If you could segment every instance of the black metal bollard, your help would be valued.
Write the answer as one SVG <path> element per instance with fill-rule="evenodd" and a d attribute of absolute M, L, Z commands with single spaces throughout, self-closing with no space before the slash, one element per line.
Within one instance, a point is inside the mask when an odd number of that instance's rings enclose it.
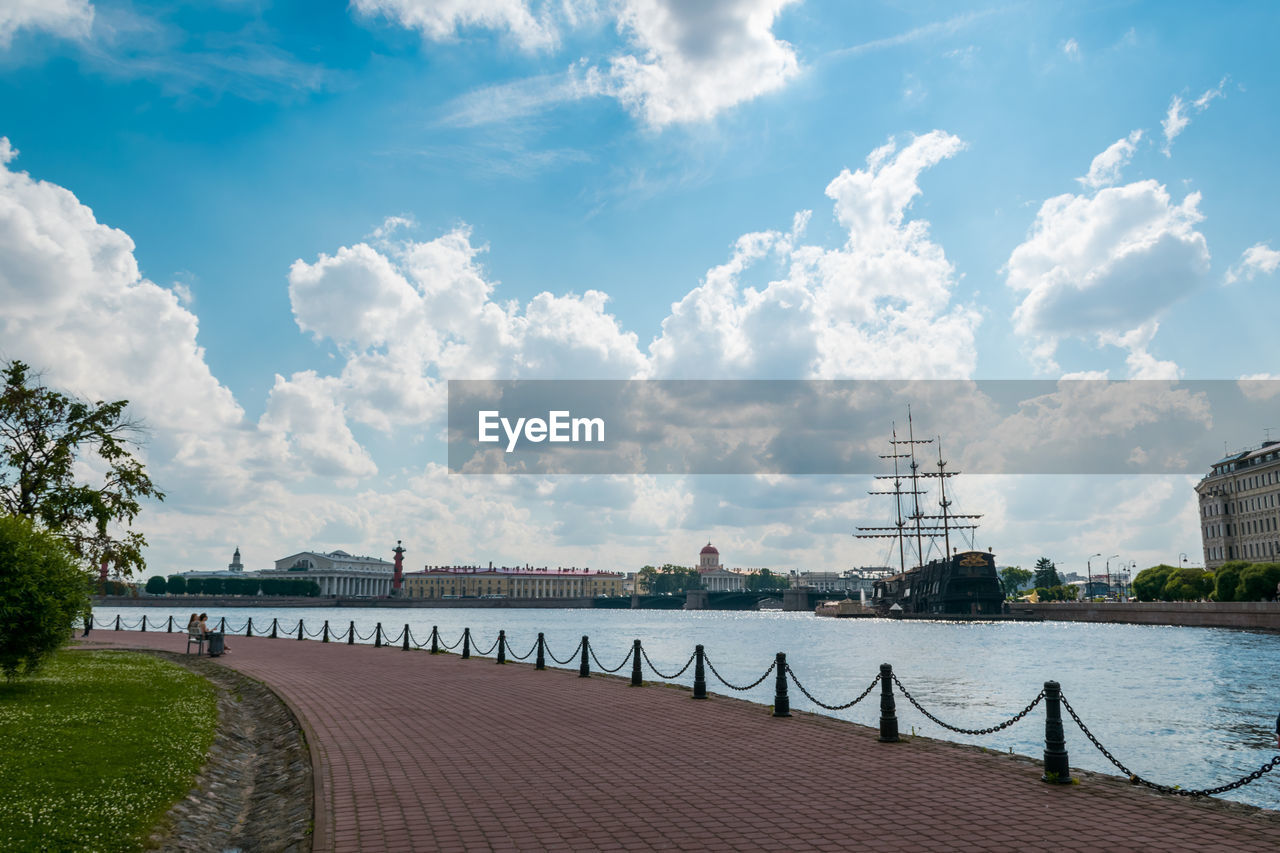
<path fill-rule="evenodd" d="M 878 738 L 880 742 L 899 742 L 898 723 L 896 716 L 896 708 L 893 690 L 893 679 L 892 668 L 890 664 L 885 663 L 880 666 L 881 696 L 880 736 Z"/>
<path fill-rule="evenodd" d="M 225 634 L 226 626 L 226 618 L 224 615 L 220 620 L 219 632 Z"/>
<path fill-rule="evenodd" d="M 252 637 L 253 624 L 252 617 L 249 617 L 247 624 L 245 637 Z"/>
<path fill-rule="evenodd" d="M 641 663 L 642 656 L 641 645 L 641 641 L 637 639 L 633 641 L 632 660 L 632 669 L 630 686 L 643 686 Z"/>
<path fill-rule="evenodd" d="M 84 617 L 84 628 L 82 636 L 85 637 L 89 636 L 91 630 L 93 625 L 93 617 L 91 612 Z"/>
<path fill-rule="evenodd" d="M 505 630 L 500 630 L 498 638 L 497 658 L 496 663 L 499 664 L 506 664 L 506 645 Z"/>
<path fill-rule="evenodd" d="M 404 626 L 402 650 L 408 651 L 410 647 L 410 635 L 408 622 Z"/>
<path fill-rule="evenodd" d="M 272 639 L 277 639 L 278 623 L 278 618 L 273 618 L 270 637 Z"/>
<path fill-rule="evenodd" d="M 776 658 L 775 696 L 772 717 L 790 717 L 787 677 L 786 653 L 778 652 Z"/>
<path fill-rule="evenodd" d="M 304 626 L 303 621 L 304 620 L 300 619 L 298 625 L 298 635 L 297 639 L 300 641 L 304 639 Z"/>
<path fill-rule="evenodd" d="M 375 648 L 380 648 L 382 645 L 382 627 L 380 622 L 377 622 L 375 630 Z"/>
<path fill-rule="evenodd" d="M 115 623 L 115 631 L 121 631 L 121 619 L 118 614 Z"/>
<path fill-rule="evenodd" d="M 354 622 L 352 619 L 349 623 L 349 627 L 347 645 L 353 645 L 354 643 L 355 632 L 354 631 Z"/>
<path fill-rule="evenodd" d="M 697 699 L 707 699 L 707 694 L 704 663 L 704 649 L 703 645 L 699 644 L 695 648 L 695 672 L 692 698 Z"/>
<path fill-rule="evenodd" d="M 439 653 L 439 643 L 438 626 L 433 625 L 431 637 L 431 648 L 430 653 L 434 655 Z"/>
<path fill-rule="evenodd" d="M 589 641 L 588 636 L 584 635 L 581 642 L 581 654 L 579 670 L 579 677 L 582 678 L 590 677 L 589 658 Z"/>
<path fill-rule="evenodd" d="M 461 657 L 465 660 L 470 658 L 470 636 L 469 627 L 464 628 L 463 643 L 463 649 Z"/>
<path fill-rule="evenodd" d="M 173 625 L 173 618 L 171 614 L 168 618 L 167 627 L 167 633 L 172 633 Z"/>
<path fill-rule="evenodd" d="M 329 621 L 325 620 L 323 625 L 322 634 L 322 643 L 329 643 Z"/>
<path fill-rule="evenodd" d="M 535 670 L 545 670 L 545 641 L 543 632 L 539 632 L 537 640 L 537 651 L 535 665 Z"/>
<path fill-rule="evenodd" d="M 1055 681 L 1045 681 L 1044 688 L 1046 712 L 1044 762 L 1044 774 L 1041 780 L 1049 783 L 1066 784 L 1071 783 L 1068 753 L 1065 747 L 1065 735 L 1060 706 L 1061 693 L 1059 683 Z"/>
<path fill-rule="evenodd" d="M 146 633 L 146 622 L 147 618 L 145 612 L 141 620 L 140 631 Z"/>

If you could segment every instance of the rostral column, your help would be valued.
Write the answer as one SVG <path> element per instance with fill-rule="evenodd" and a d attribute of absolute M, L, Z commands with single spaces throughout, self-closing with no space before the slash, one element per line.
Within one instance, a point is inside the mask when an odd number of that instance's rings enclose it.
<path fill-rule="evenodd" d="M 397 540 L 397 547 L 392 551 L 395 555 L 394 562 L 394 568 L 392 596 L 397 597 L 401 595 L 403 567 L 403 555 L 405 551 L 401 544 L 401 540 Z"/>

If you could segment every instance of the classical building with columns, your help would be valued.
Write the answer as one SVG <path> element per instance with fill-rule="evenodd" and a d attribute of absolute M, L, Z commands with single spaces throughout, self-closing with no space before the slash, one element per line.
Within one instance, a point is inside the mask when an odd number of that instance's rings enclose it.
<path fill-rule="evenodd" d="M 404 574 L 404 589 L 406 597 L 427 599 L 484 598 L 542 599 L 547 598 L 574 598 L 622 595 L 624 574 L 580 568 L 494 567 L 491 563 L 488 567 L 456 566 L 426 567 L 423 571 Z"/>
<path fill-rule="evenodd" d="M 726 570 L 720 562 L 720 556 L 718 550 L 709 542 L 700 550 L 698 570 L 703 589 L 713 592 L 736 591 L 741 591 L 745 589 L 745 578 L 742 573 Z"/>
<path fill-rule="evenodd" d="M 383 597 L 391 595 L 394 572 L 394 564 L 379 558 L 364 556 L 354 556 L 342 550 L 326 553 L 310 551 L 302 552 L 276 560 L 274 569 L 262 570 L 259 574 L 263 577 L 295 578 L 314 581 L 319 585 L 321 597 Z"/>

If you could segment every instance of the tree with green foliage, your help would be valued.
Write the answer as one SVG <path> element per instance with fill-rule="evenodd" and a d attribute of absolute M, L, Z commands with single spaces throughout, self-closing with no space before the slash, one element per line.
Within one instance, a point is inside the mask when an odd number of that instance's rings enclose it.
<path fill-rule="evenodd" d="M 204 579 L 199 577 L 192 577 L 187 579 L 186 584 L 186 590 L 188 594 L 196 595 L 200 595 L 204 594 Z"/>
<path fill-rule="evenodd" d="M 1200 568 L 1178 568 L 1168 573 L 1160 595 L 1162 601 L 1197 601 L 1207 598 L 1214 588 L 1214 574 Z"/>
<path fill-rule="evenodd" d="M 187 593 L 187 582 L 184 576 L 180 574 L 175 574 L 168 577 L 166 583 L 166 592 L 170 595 L 181 595 Z"/>
<path fill-rule="evenodd" d="M 1033 572 L 1016 567 L 1001 568 L 999 575 L 1002 588 L 1006 598 L 1013 598 L 1034 576 Z"/>
<path fill-rule="evenodd" d="M 137 446 L 140 427 L 126 416 L 127 400 L 89 403 L 42 386 L 30 373 L 29 366 L 20 361 L 10 361 L 3 367 L 3 389 L 0 393 L 0 511 L 29 519 L 64 540 L 74 555 L 95 566 L 108 561 L 122 576 L 146 568 L 142 552 L 146 542 L 141 533 L 129 529 L 146 498 L 164 499 L 131 451 Z M 84 472 L 92 468 L 105 468 L 105 474 L 95 482 L 84 481 Z M 98 458 L 89 466 L 75 464 L 90 452 Z"/>
<path fill-rule="evenodd" d="M 748 591 L 775 591 L 788 589 L 790 585 L 790 579 L 785 575 L 773 572 L 766 567 L 748 574 L 744 585 Z"/>
<path fill-rule="evenodd" d="M 660 568 L 645 566 L 637 574 L 637 583 L 651 594 L 672 594 L 701 588 L 701 579 L 696 569 L 670 564 L 665 564 Z"/>
<path fill-rule="evenodd" d="M 1034 585 L 1038 588 L 1050 588 L 1062 585 L 1062 581 L 1056 570 L 1056 565 L 1047 557 L 1042 557 L 1037 560 L 1034 575 Z"/>
<path fill-rule="evenodd" d="M 164 595 L 167 591 L 167 584 L 166 579 L 162 576 L 153 576 L 146 581 L 145 590 L 148 594 L 155 595 Z"/>
<path fill-rule="evenodd" d="M 1249 565 L 1241 571 L 1236 593 L 1236 601 L 1272 601 L 1277 599 L 1277 584 L 1280 584 L 1280 564 L 1274 563 L 1258 563 Z"/>
<path fill-rule="evenodd" d="M 69 640 L 74 623 L 88 616 L 91 575 L 62 539 L 40 529 L 28 519 L 8 515 L 0 517 L 0 669 L 8 680 L 33 672 L 57 649 Z"/>
<path fill-rule="evenodd" d="M 225 592 L 223 579 L 218 577 L 208 577 L 203 579 L 203 594 L 208 595 L 221 595 Z"/>
<path fill-rule="evenodd" d="M 1230 561 L 1218 567 L 1214 572 L 1215 586 L 1212 599 L 1220 602 L 1229 602 L 1237 600 L 1236 594 L 1241 572 L 1250 564 L 1245 561 Z"/>
<path fill-rule="evenodd" d="M 1140 601 L 1156 601 L 1161 600 L 1165 585 L 1170 574 L 1176 571 L 1175 567 L 1165 564 L 1161 564 L 1141 570 L 1133 579 L 1132 584 L 1133 595 Z"/>

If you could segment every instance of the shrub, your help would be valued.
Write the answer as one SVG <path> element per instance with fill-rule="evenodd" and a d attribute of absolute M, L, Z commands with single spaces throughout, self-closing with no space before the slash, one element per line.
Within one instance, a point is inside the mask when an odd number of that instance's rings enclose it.
<path fill-rule="evenodd" d="M 166 590 L 169 595 L 180 595 L 187 592 L 187 583 L 186 579 L 183 575 L 178 574 L 169 576 L 166 582 Z"/>
<path fill-rule="evenodd" d="M 224 592 L 224 582 L 222 578 L 215 577 L 203 578 L 203 593 L 206 595 L 222 595 Z"/>
<path fill-rule="evenodd" d="M 154 576 L 149 578 L 145 586 L 146 593 L 154 595 L 162 595 L 166 593 L 167 585 L 165 578 L 161 576 Z"/>
<path fill-rule="evenodd" d="M 186 589 L 188 593 L 196 595 L 204 594 L 204 579 L 198 577 L 188 578 L 186 584 Z"/>
<path fill-rule="evenodd" d="M 1134 596 L 1141 601 L 1152 601 L 1161 600 L 1165 585 L 1170 574 L 1177 570 L 1167 563 L 1141 570 L 1133 579 L 1132 588 Z"/>
<path fill-rule="evenodd" d="M 35 528 L 27 519 L 4 515 L 0 520 L 0 669 L 8 680 L 33 672 L 57 649 L 69 640 L 74 622 L 88 615 L 91 578 L 61 539 Z"/>
<path fill-rule="evenodd" d="M 1239 583 L 1236 593 L 1236 601 L 1248 601 L 1275 600 L 1277 592 L 1277 583 L 1280 583 L 1280 564 L 1274 563 L 1251 564 L 1241 571 Z"/>
<path fill-rule="evenodd" d="M 1235 601 L 1241 572 L 1250 564 L 1243 561 L 1226 562 L 1215 571 L 1215 600 L 1222 602 Z"/>

